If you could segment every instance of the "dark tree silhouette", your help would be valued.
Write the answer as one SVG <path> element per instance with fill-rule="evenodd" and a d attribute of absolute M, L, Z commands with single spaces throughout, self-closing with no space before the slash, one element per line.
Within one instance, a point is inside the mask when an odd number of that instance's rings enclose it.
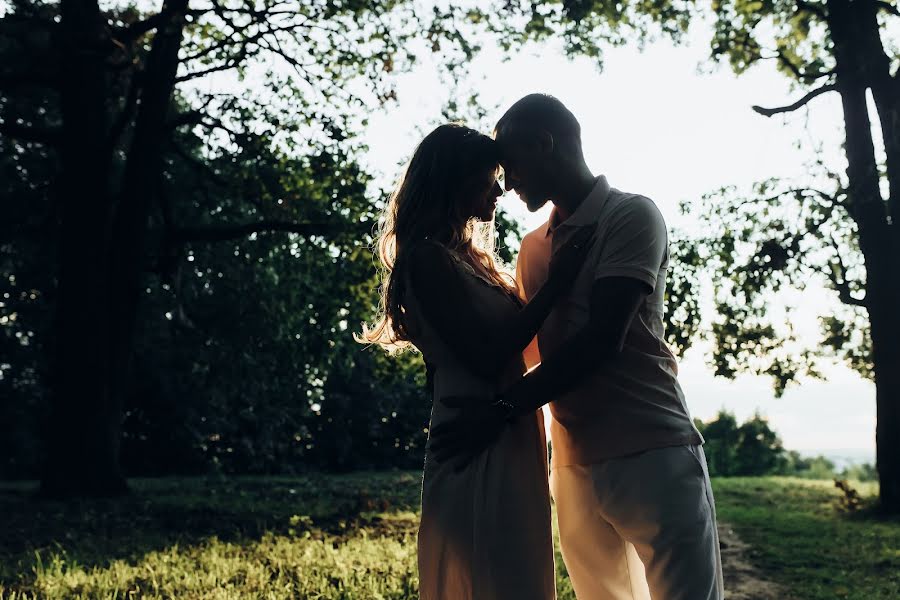
<path fill-rule="evenodd" d="M 351 221 L 356 212 L 340 208 L 309 221 L 296 218 L 304 212 L 285 209 L 280 198 L 246 197 L 258 218 L 247 221 L 187 223 L 174 220 L 181 213 L 166 194 L 176 184 L 174 164 L 193 163 L 214 182 L 218 175 L 205 158 L 248 160 L 244 153 L 258 141 L 291 152 L 320 148 L 331 154 L 346 153 L 368 110 L 393 98 L 391 74 L 411 65 L 410 40 L 425 35 L 437 49 L 441 39 L 451 69 L 471 52 L 465 41 L 444 28 L 446 15 L 437 12 L 420 20 L 406 3 L 389 1 L 339 3 L 230 0 L 165 0 L 158 13 L 144 14 L 133 8 L 104 12 L 96 0 L 62 0 L 58 4 L 14 1 L 0 19 L 0 51 L 20 58 L 0 64 L 0 133 L 6 146 L 21 154 L 40 152 L 56 166 L 49 179 L 58 256 L 50 388 L 52 405 L 41 491 L 52 496 L 118 494 L 127 490 L 119 462 L 123 398 L 131 380 L 142 272 L 172 268 L 172 258 L 185 243 L 222 241 L 267 231 L 291 232 L 312 238 L 330 238 L 342 232 L 366 232 L 372 223 Z M 186 152 L 178 140 L 182 130 L 206 134 L 205 156 Z M 162 214 L 161 231 L 154 230 L 154 212 Z M 294 185 L 287 193 L 303 194 L 303 185 Z M 29 95 L 39 95 L 41 103 L 24 102 Z"/>

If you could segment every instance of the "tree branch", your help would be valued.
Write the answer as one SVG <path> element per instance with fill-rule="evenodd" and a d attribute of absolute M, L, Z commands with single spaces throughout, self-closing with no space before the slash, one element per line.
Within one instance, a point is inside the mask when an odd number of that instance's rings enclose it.
<path fill-rule="evenodd" d="M 181 157 L 189 165 L 199 173 L 208 178 L 216 184 L 223 187 L 227 187 L 227 183 L 222 176 L 213 170 L 209 164 L 192 155 L 177 143 L 172 140 L 171 145 L 177 155 Z"/>
<path fill-rule="evenodd" d="M 195 241 L 202 242 L 215 242 L 243 238 L 253 233 L 268 232 L 286 232 L 295 233 L 306 236 L 327 236 L 345 232 L 364 231 L 372 225 L 368 223 L 360 223 L 356 226 L 345 224 L 319 223 L 302 223 L 274 220 L 263 220 L 258 222 L 235 225 L 209 226 L 203 227 L 181 227 L 172 229 L 171 234 L 172 241 L 185 242 Z"/>
<path fill-rule="evenodd" d="M 35 142 L 50 145 L 58 144 L 62 133 L 57 129 L 27 126 L 16 123 L 5 122 L 0 124 L 0 134 L 16 139 L 29 142 Z"/>
<path fill-rule="evenodd" d="M 850 286 L 847 277 L 847 269 L 841 258 L 839 246 L 832 234 L 830 237 L 835 253 L 835 259 L 829 263 L 829 269 L 826 274 L 834 288 L 838 293 L 839 298 L 844 304 L 862 307 L 866 307 L 867 303 L 865 297 L 861 299 L 852 296 Z"/>
<path fill-rule="evenodd" d="M 32 86 L 39 87 L 52 87 L 55 83 L 51 76 L 33 70 L 26 73 L 0 73 L 0 89 L 7 91 L 13 91 L 19 88 Z"/>
<path fill-rule="evenodd" d="M 834 74 L 834 69 L 830 69 L 825 71 L 811 72 L 804 71 L 797 65 L 790 60 L 783 50 L 779 48 L 775 50 L 775 54 L 771 56 L 758 56 L 762 60 L 776 60 L 783 65 L 788 68 L 797 80 L 810 84 L 820 79 Z"/>
<path fill-rule="evenodd" d="M 771 108 L 765 108 L 755 105 L 751 108 L 757 113 L 767 117 L 770 117 L 776 114 L 794 111 L 806 105 L 813 99 L 821 95 L 838 89 L 837 84 L 828 84 L 811 91 L 802 98 L 793 104 L 781 107 Z"/>
<path fill-rule="evenodd" d="M 198 71 L 188 72 L 175 78 L 177 83 L 181 83 L 206 76 L 218 72 L 234 69 L 239 67 L 243 58 L 243 57 L 238 60 L 230 61 L 204 69 Z"/>
<path fill-rule="evenodd" d="M 786 197 L 791 197 L 797 201 L 801 202 L 815 196 L 830 208 L 842 205 L 839 198 L 839 193 L 834 195 L 825 192 L 815 188 L 791 188 L 774 194 L 770 196 L 760 196 L 744 198 L 733 206 L 737 209 L 750 205 L 781 203 Z"/>
<path fill-rule="evenodd" d="M 824 6 L 805 1 L 806 0 L 797 0 L 796 4 L 798 8 L 814 14 L 823 20 L 827 18 L 826 10 Z"/>
<path fill-rule="evenodd" d="M 884 11 L 895 16 L 900 16 L 900 8 L 897 6 L 887 1 L 881 0 L 875 0 L 875 4 L 879 9 Z"/>
<path fill-rule="evenodd" d="M 207 129 L 220 129 L 226 132 L 233 137 L 239 138 L 242 134 L 228 126 L 219 119 L 210 116 L 209 113 L 201 109 L 197 109 L 180 113 L 167 122 L 167 126 L 172 129 L 187 125 L 200 125 Z M 207 102 L 204 107 L 208 106 L 209 102 Z"/>
<path fill-rule="evenodd" d="M 113 32 L 113 38 L 124 45 L 128 45 L 150 31 L 158 28 L 171 18 L 173 11 L 164 9 L 162 11 L 143 20 L 135 22 L 127 26 L 119 28 Z"/>
<path fill-rule="evenodd" d="M 201 123 L 203 119 L 203 113 L 198 110 L 190 110 L 177 114 L 168 121 L 168 125 L 172 130 L 185 125 L 196 125 Z"/>
<path fill-rule="evenodd" d="M 132 77 L 124 106 L 110 129 L 109 138 L 109 144 L 112 148 L 117 142 L 134 115 L 141 85 L 140 82 L 141 73 L 135 73 Z"/>

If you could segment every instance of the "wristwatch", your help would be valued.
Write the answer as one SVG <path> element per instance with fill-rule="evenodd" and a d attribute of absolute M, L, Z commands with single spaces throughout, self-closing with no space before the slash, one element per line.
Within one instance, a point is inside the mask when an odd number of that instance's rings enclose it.
<path fill-rule="evenodd" d="M 492 405 L 499 408 L 504 412 L 504 421 L 511 422 L 514 418 L 514 412 L 516 407 L 499 393 L 494 394 L 494 401 Z"/>

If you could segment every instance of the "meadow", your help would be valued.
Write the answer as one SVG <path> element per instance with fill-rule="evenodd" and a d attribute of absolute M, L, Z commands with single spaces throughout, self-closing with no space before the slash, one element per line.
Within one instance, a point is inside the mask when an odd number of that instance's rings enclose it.
<path fill-rule="evenodd" d="M 379 599 L 402 600 L 416 598 L 415 535 L 420 480 L 417 473 L 397 472 L 293 477 L 171 478 L 131 480 L 133 494 L 118 500 L 55 502 L 35 500 L 33 483 L 0 483 L 0 599 L 46 598 L 169 598 L 226 599 L 251 598 Z M 872 510 L 874 487 L 855 483 L 863 499 L 860 508 L 850 514 L 841 508 L 842 493 L 830 482 L 771 477 L 767 478 L 722 478 L 714 481 L 720 520 L 742 540 L 741 558 L 749 563 L 743 575 L 729 562 L 725 575 L 731 598 L 754 598 L 740 580 L 748 572 L 778 587 L 757 589 L 755 598 L 766 598 L 776 588 L 780 597 L 799 599 L 832 599 L 885 600 L 900 597 L 900 521 L 880 519 Z M 559 598 L 574 598 L 561 560 L 557 557 Z M 726 535 L 724 552 L 728 555 L 734 542 Z"/>

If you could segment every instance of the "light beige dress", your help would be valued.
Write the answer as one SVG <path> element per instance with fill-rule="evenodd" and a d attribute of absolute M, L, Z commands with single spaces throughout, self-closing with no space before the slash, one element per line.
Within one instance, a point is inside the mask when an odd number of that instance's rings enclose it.
<path fill-rule="evenodd" d="M 556 598 L 546 443 L 542 413 L 537 411 L 532 415 L 520 418 L 504 430 L 497 442 L 459 473 L 453 473 L 453 462 L 437 463 L 430 453 L 430 440 L 426 447 L 422 494 L 422 514 L 418 537 L 418 561 L 421 599 L 427 600 L 552 600 Z M 448 420 L 459 412 L 443 405 L 439 398 L 456 395 L 488 397 L 522 376 L 526 367 L 519 356 L 512 360 L 498 381 L 486 381 L 466 368 L 425 320 L 414 295 L 409 291 L 404 301 L 411 340 L 434 368 L 434 400 L 430 427 Z M 472 302 L 487 324 L 519 309 L 517 301 L 480 276 L 459 257 L 454 257 Z"/>

